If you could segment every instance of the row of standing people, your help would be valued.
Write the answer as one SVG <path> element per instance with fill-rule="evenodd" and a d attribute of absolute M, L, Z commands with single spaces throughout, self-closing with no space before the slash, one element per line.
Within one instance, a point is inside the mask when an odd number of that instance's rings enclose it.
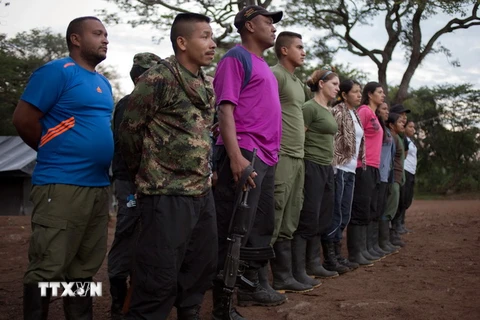
<path fill-rule="evenodd" d="M 282 32 L 276 40 L 275 49 L 279 62 L 272 70 L 277 79 L 282 110 L 282 136 L 278 162 L 275 171 L 275 227 L 271 242 L 277 256 L 270 261 L 273 277 L 273 289 L 279 292 L 306 292 L 322 284 L 315 278 L 329 278 L 356 269 L 360 265 L 370 265 L 387 255 L 398 252 L 398 247 L 405 245 L 399 238 L 397 231 L 403 232 L 402 218 L 409 204 L 399 206 L 400 187 L 405 184 L 403 164 L 404 151 L 403 142 L 398 136 L 404 133 L 407 110 L 400 105 L 393 106 L 389 111 L 381 85 L 375 82 L 368 83 L 362 91 L 360 84 L 352 80 L 346 80 L 340 83 L 338 75 L 329 68 L 315 71 L 306 84 L 314 94 L 313 100 L 305 96 L 302 82 L 294 76 L 295 68 L 301 66 L 305 55 L 301 35 L 290 32 Z M 411 203 L 416 160 L 416 148 L 408 137 L 410 145 L 413 173 L 407 188 L 409 193 L 407 202 Z M 347 228 L 349 258 L 344 258 L 341 253 L 342 233 Z M 267 279 L 267 267 L 263 266 L 258 272 L 260 282 L 266 290 L 271 289 Z M 409 137 L 414 135 L 413 123 L 409 122 Z M 271 302 L 282 302 L 281 296 Z M 330 109 L 330 101 L 338 99 Z M 323 250 L 324 264 L 320 257 Z M 394 221 L 390 230 L 390 220 Z"/>
<path fill-rule="evenodd" d="M 339 77 L 330 70 L 317 70 L 308 83 L 316 97 L 306 102 L 302 82 L 292 74 L 303 62 L 304 54 L 301 36 L 291 33 L 280 34 L 275 44 L 275 23 L 282 19 L 282 12 L 268 12 L 261 7 L 251 6 L 239 12 L 234 21 L 243 41 L 223 57 L 217 68 L 213 89 L 200 67 L 211 64 L 215 50 L 209 18 L 196 14 L 180 14 L 172 24 L 171 37 L 175 55 L 163 61 L 152 55 L 139 55 L 133 65 L 142 68 L 131 74 L 136 85 L 126 104 L 121 120 L 115 119 L 117 141 L 126 174 L 115 181 L 120 202 L 129 199 L 118 218 L 115 240 L 109 255 L 109 274 L 114 302 L 112 310 L 118 312 L 126 293 L 126 278 L 134 260 L 132 290 L 127 319 L 165 319 L 175 305 L 179 319 L 198 319 L 203 296 L 213 281 L 214 319 L 244 319 L 235 309 L 216 275 L 221 272 L 227 249 L 227 231 L 234 205 L 234 184 L 251 161 L 253 148 L 258 148 L 258 161 L 248 183 L 253 187 L 250 200 L 256 213 L 246 246 L 261 247 L 273 245 L 277 256 L 271 263 L 275 289 L 289 291 L 288 285 L 303 286 L 299 291 L 318 286 L 319 282 L 305 274 L 323 277 L 326 271 L 320 263 L 320 243 L 331 254 L 330 236 L 341 237 L 340 229 L 328 221 L 325 213 L 334 209 L 334 179 L 338 179 L 340 171 L 333 173 L 333 137 L 338 127 L 328 109 L 328 101 L 338 95 Z M 47 318 L 49 297 L 41 297 L 36 284 L 40 281 L 88 281 L 97 273 L 106 251 L 108 208 L 107 201 L 108 169 L 113 153 L 113 140 L 108 123 L 112 105 L 111 88 L 107 80 L 95 72 L 95 66 L 106 57 L 107 33 L 100 21 L 92 16 L 73 20 L 66 32 L 71 57 L 49 63 L 34 73 L 14 113 L 14 123 L 23 139 L 39 153 L 33 179 L 32 200 L 35 204 L 29 253 L 29 264 L 24 279 L 24 319 L 43 319 Z M 276 305 L 284 302 L 287 297 L 268 286 L 266 262 L 250 262 L 244 275 L 254 285 L 237 289 L 239 305 Z M 220 136 L 214 157 L 217 168 L 218 180 L 212 195 L 209 160 L 210 140 L 208 129 L 212 123 L 215 96 L 220 126 Z M 92 299 L 81 297 L 64 298 L 65 316 L 69 319 L 92 319 Z M 261 57 L 264 51 L 274 45 L 280 63 L 271 69 Z M 135 245 L 123 237 L 136 227 L 137 219 L 139 231 Z M 352 239 L 364 233 L 353 227 Z M 126 258 L 114 252 L 134 255 Z M 341 225 L 347 224 L 342 215 Z M 130 267 L 126 272 L 122 264 Z"/>

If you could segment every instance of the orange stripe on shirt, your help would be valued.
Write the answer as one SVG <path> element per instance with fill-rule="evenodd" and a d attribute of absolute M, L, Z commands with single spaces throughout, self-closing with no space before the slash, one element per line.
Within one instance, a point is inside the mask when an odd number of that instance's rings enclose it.
<path fill-rule="evenodd" d="M 52 128 L 49 129 L 45 135 L 41 138 L 41 142 L 43 142 L 45 140 L 49 139 L 50 136 L 54 134 L 58 131 L 63 129 L 66 126 L 68 126 L 75 123 L 74 118 L 72 117 L 68 119 L 63 121 L 56 126 Z"/>
<path fill-rule="evenodd" d="M 47 140 L 51 140 L 51 137 L 55 135 L 56 136 L 59 131 L 63 132 L 65 128 L 69 129 L 74 126 L 75 122 L 73 118 L 70 118 L 70 119 L 63 121 L 58 125 L 54 127 L 49 129 L 45 135 L 41 138 L 41 143 L 43 144 L 47 142 Z"/>
<path fill-rule="evenodd" d="M 49 129 L 46 134 L 42 137 L 40 142 L 41 142 L 39 147 L 41 147 L 47 143 L 54 138 L 63 133 L 74 127 L 75 123 L 75 121 L 74 117 L 72 117 L 68 119 L 61 122 L 61 123 L 54 127 Z"/>

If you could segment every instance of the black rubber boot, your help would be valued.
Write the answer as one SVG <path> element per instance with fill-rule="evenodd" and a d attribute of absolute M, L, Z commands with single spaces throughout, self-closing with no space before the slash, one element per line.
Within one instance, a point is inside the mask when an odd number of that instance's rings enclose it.
<path fill-rule="evenodd" d="M 347 260 L 357 263 L 362 266 L 372 266 L 373 262 L 365 258 L 362 253 L 362 243 L 365 244 L 365 239 L 362 234 L 362 226 L 360 225 L 349 224 L 347 228 L 347 246 L 349 255 Z"/>
<path fill-rule="evenodd" d="M 276 292 L 271 286 L 269 282 L 268 275 L 268 264 L 263 267 L 261 267 L 258 271 L 258 276 L 260 285 L 269 292 L 275 294 Z"/>
<path fill-rule="evenodd" d="M 369 251 L 367 245 L 369 242 L 368 225 L 362 225 L 360 226 L 361 242 L 361 254 L 367 259 L 373 262 L 377 261 L 381 259 L 381 257 Z"/>
<path fill-rule="evenodd" d="M 401 234 L 402 230 L 400 221 L 401 217 L 399 217 L 398 211 L 397 214 L 393 220 L 391 221 L 392 229 L 394 229 L 397 233 Z"/>
<path fill-rule="evenodd" d="M 313 287 L 314 288 L 318 287 L 322 284 L 319 280 L 309 277 L 306 272 L 306 267 L 305 263 L 306 259 L 307 240 L 296 234 L 293 239 L 291 244 L 292 250 L 292 273 L 295 279 L 299 282 Z"/>
<path fill-rule="evenodd" d="M 213 285 L 212 291 L 213 301 L 213 305 L 212 320 L 247 320 L 241 316 L 233 306 L 233 294 L 229 295 L 225 290 L 223 284 L 221 280 L 214 280 Z"/>
<path fill-rule="evenodd" d="M 353 271 L 359 267 L 359 264 L 354 262 L 349 261 L 349 260 L 341 255 L 341 249 L 342 245 L 341 242 L 334 242 L 334 246 L 336 257 L 338 262 Z"/>
<path fill-rule="evenodd" d="M 396 230 L 398 234 L 402 235 L 407 233 L 407 232 L 404 228 L 404 227 L 401 223 L 397 223 L 395 226 L 395 230 Z"/>
<path fill-rule="evenodd" d="M 270 260 L 273 277 L 273 288 L 281 293 L 291 292 L 296 293 L 307 292 L 312 290 L 313 286 L 299 282 L 293 277 L 292 270 L 292 259 L 291 240 L 287 240 L 277 241 L 273 246 L 275 253 L 275 258 Z"/>
<path fill-rule="evenodd" d="M 403 247 L 406 245 L 402 240 L 400 236 L 397 231 L 393 228 L 391 228 L 390 231 L 390 241 L 393 245 Z"/>
<path fill-rule="evenodd" d="M 201 306 L 199 305 L 196 305 L 188 307 L 177 308 L 177 320 L 200 320 L 200 312 Z"/>
<path fill-rule="evenodd" d="M 48 318 L 49 306 L 51 293 L 51 289 L 47 289 L 47 297 L 41 297 L 41 290 L 38 286 L 38 284 L 25 284 L 23 288 L 23 310 L 24 320 L 47 320 Z"/>
<path fill-rule="evenodd" d="M 237 291 L 237 297 L 238 305 L 243 307 L 248 306 L 274 306 L 282 304 L 287 300 L 286 296 L 275 291 L 271 292 L 268 291 L 260 285 L 258 274 L 258 270 L 246 270 L 243 276 L 253 283 L 254 287 L 253 288 L 247 287 L 242 284 L 239 287 Z"/>
<path fill-rule="evenodd" d="M 339 274 L 343 274 L 350 271 L 351 270 L 347 267 L 343 265 L 338 262 L 336 257 L 334 245 L 332 241 L 322 241 L 322 248 L 324 256 L 324 263 L 323 265 L 326 270 L 333 271 L 337 272 Z"/>
<path fill-rule="evenodd" d="M 380 260 L 387 256 L 389 253 L 381 249 L 378 245 L 379 230 L 378 229 L 378 221 L 371 221 L 368 226 L 367 229 L 367 237 L 368 235 L 367 243 L 367 247 L 371 253 L 375 253 L 376 255 L 380 257 Z"/>
<path fill-rule="evenodd" d="M 413 232 L 411 229 L 406 228 L 405 224 L 403 221 L 400 226 L 402 231 L 401 234 L 407 234 Z"/>
<path fill-rule="evenodd" d="M 127 279 L 123 278 L 109 278 L 110 288 L 110 293 L 112 298 L 111 311 L 111 320 L 119 320 L 123 319 L 123 314 L 122 310 L 127 293 Z"/>
<path fill-rule="evenodd" d="M 338 277 L 339 273 L 335 271 L 326 270 L 323 266 L 321 262 L 321 238 L 319 235 L 307 240 L 306 259 L 306 271 L 308 275 L 313 276 L 317 278 L 329 278 Z"/>
<path fill-rule="evenodd" d="M 379 245 L 382 249 L 382 250 L 390 252 L 391 254 L 395 254 L 399 252 L 399 247 L 397 247 L 390 243 L 390 234 L 389 221 L 380 220 L 379 223 Z"/>
<path fill-rule="evenodd" d="M 405 211 L 402 216 L 401 219 L 400 223 L 401 227 L 404 232 L 405 233 L 409 233 L 414 232 L 410 229 L 406 228 L 405 221 L 406 211 Z"/>
<path fill-rule="evenodd" d="M 93 297 L 89 296 L 89 292 L 87 292 L 86 296 L 63 297 L 63 307 L 66 320 L 93 320 Z M 91 282 L 93 278 L 84 278 L 82 279 L 78 279 L 70 280 L 70 282 L 78 282 L 82 283 L 87 282 Z M 75 284 L 72 291 L 75 292 L 78 288 Z"/>
<path fill-rule="evenodd" d="M 78 296 L 76 297 L 63 297 L 63 305 L 65 317 L 66 320 L 93 320 L 93 301 L 92 297 L 86 296 L 84 297 Z"/>

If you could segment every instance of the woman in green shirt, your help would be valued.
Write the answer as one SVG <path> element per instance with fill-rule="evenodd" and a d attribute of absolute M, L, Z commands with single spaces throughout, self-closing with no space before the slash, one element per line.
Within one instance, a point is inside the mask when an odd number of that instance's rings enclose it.
<path fill-rule="evenodd" d="M 295 270 L 294 275 L 296 280 L 305 283 L 306 274 L 321 278 L 337 276 L 339 272 L 324 269 L 320 260 L 321 235 L 328 227 L 333 214 L 334 198 L 334 174 L 332 164 L 334 150 L 333 146 L 334 136 L 338 129 L 336 121 L 332 114 L 329 104 L 337 95 L 339 88 L 339 76 L 330 69 L 321 69 L 314 72 L 306 83 L 314 94 L 314 98 L 306 102 L 303 107 L 303 113 L 305 129 L 304 159 L 305 165 L 304 198 L 303 206 L 300 215 L 300 220 L 292 244 L 292 259 Z"/>

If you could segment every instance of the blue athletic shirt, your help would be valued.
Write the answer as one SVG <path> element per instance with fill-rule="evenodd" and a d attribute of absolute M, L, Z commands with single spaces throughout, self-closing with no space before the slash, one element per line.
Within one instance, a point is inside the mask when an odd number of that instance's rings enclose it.
<path fill-rule="evenodd" d="M 101 74 L 89 71 L 77 65 L 73 59 L 69 57 L 52 61 L 37 69 L 32 75 L 21 99 L 35 106 L 44 113 L 41 123 L 42 127 L 42 136 L 38 148 L 37 163 L 32 176 L 33 185 L 64 184 L 91 187 L 109 186 L 110 182 L 109 175 L 109 168 L 112 160 L 114 148 L 111 126 L 111 119 L 114 105 L 111 86 L 108 80 Z"/>

